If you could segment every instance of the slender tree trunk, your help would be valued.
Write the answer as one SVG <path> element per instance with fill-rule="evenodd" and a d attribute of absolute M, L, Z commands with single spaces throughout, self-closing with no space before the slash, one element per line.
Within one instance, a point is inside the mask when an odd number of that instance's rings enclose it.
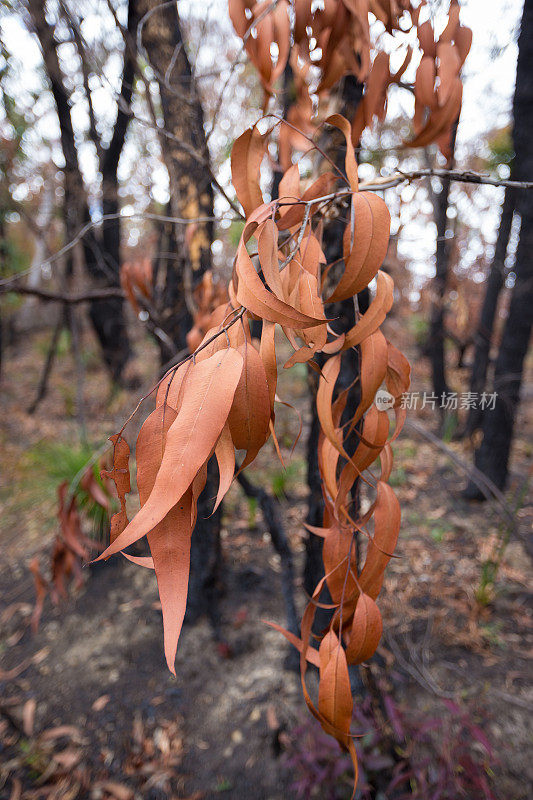
<path fill-rule="evenodd" d="M 63 170 L 64 182 L 65 237 L 70 242 L 82 226 L 90 220 L 86 194 L 80 169 L 72 121 L 70 103 L 58 56 L 54 30 L 46 18 L 45 4 L 39 0 L 26 0 L 34 31 L 39 39 L 45 68 L 56 107 L 60 130 L 60 138 L 65 164 Z M 99 301 L 91 307 L 91 318 L 102 349 L 104 359 L 114 379 L 119 380 L 124 366 L 130 355 L 129 343 L 125 325 L 123 300 L 116 299 L 112 301 Z M 97 284 L 109 286 L 118 285 L 118 264 L 105 264 L 101 245 L 95 232 L 91 231 L 83 239 L 83 251 L 87 271 Z"/>
<path fill-rule="evenodd" d="M 530 339 L 533 315 L 533 192 L 523 191 L 517 199 L 517 210 L 521 217 L 521 228 L 515 267 L 516 280 L 512 292 L 510 305 L 495 366 L 494 379 L 494 390 L 497 394 L 494 410 L 485 410 L 483 424 L 483 440 L 475 456 L 475 464 L 500 489 L 505 488 L 508 474 L 508 464 L 522 380 L 524 362 Z M 533 142 L 531 136 L 533 125 L 533 0 L 525 0 L 518 46 L 517 76 L 513 107 L 514 125 L 515 175 L 518 180 L 532 179 L 533 173 Z M 478 497 L 479 493 L 474 486 L 468 485 L 466 492 L 468 497 Z"/>
<path fill-rule="evenodd" d="M 444 394 L 448 394 L 449 390 L 446 375 L 445 348 L 445 296 L 448 279 L 449 257 L 449 242 L 446 236 L 448 225 L 447 213 L 449 200 L 450 180 L 445 178 L 441 182 L 441 190 L 439 194 L 433 193 L 434 216 L 437 230 L 436 253 L 436 272 L 432 287 L 433 294 L 430 318 L 430 325 L 427 349 L 431 364 L 433 392 L 440 398 Z M 448 166 L 453 167 L 455 142 L 457 125 L 453 129 L 451 140 L 451 147 L 452 155 Z"/>
<path fill-rule="evenodd" d="M 479 396 L 485 390 L 489 365 L 491 344 L 493 338 L 494 324 L 500 293 L 504 283 L 505 275 L 505 261 L 516 203 L 516 190 L 506 188 L 501 211 L 500 223 L 494 253 L 487 280 L 486 288 L 478 325 L 474 338 L 475 346 L 470 381 L 470 391 Z M 478 403 L 469 410 L 465 431 L 465 435 L 470 436 L 481 427 L 483 414 L 480 404 Z"/>
<path fill-rule="evenodd" d="M 143 19 L 142 42 L 158 80 L 166 134 L 162 138 L 164 159 L 169 173 L 171 198 L 170 207 L 173 216 L 192 220 L 191 225 L 175 224 L 170 231 L 170 239 L 166 245 L 170 257 L 160 261 L 158 281 L 162 288 L 159 300 L 162 325 L 179 350 L 185 347 L 185 336 L 191 326 L 191 292 L 205 271 L 212 268 L 211 249 L 213 238 L 213 221 L 201 219 L 213 216 L 213 192 L 211 182 L 210 159 L 205 137 L 203 111 L 187 54 L 176 3 L 161 4 L 159 0 L 139 0 Z M 162 360 L 167 361 L 171 354 L 162 353 Z"/>
<path fill-rule="evenodd" d="M 157 280 L 159 287 L 158 307 L 162 326 L 178 350 L 186 348 L 186 335 L 192 324 L 190 309 L 193 289 L 205 271 L 212 269 L 211 244 L 213 240 L 213 222 L 202 218 L 213 218 L 213 198 L 209 154 L 205 138 L 203 109 L 196 88 L 182 35 L 176 2 L 161 4 L 160 0 L 139 0 L 142 25 L 142 43 L 158 81 L 166 136 L 162 137 L 163 153 L 170 180 L 170 209 L 172 216 L 192 220 L 190 227 L 180 224 L 166 225 L 163 238 L 166 256 L 159 259 Z M 221 563 L 220 546 L 221 507 L 210 517 L 217 488 L 217 470 L 212 459 L 208 467 L 208 481 L 198 503 L 198 519 L 191 547 L 191 573 L 189 585 L 187 619 L 193 621 L 207 611 L 216 624 L 217 604 Z M 162 345 L 160 353 L 163 363 L 173 356 Z"/>
<path fill-rule="evenodd" d="M 288 60 L 284 70 L 283 76 L 282 113 L 283 119 L 287 119 L 287 115 L 290 107 L 294 99 L 294 77 L 292 68 Z M 279 197 L 279 185 L 283 176 L 283 170 L 279 169 L 274 171 L 272 183 L 271 196 L 273 200 Z M 280 160 L 278 151 L 278 161 Z"/>
<path fill-rule="evenodd" d="M 102 258 L 96 260 L 91 271 L 101 286 L 118 286 L 121 260 L 120 253 L 121 235 L 119 196 L 118 168 L 131 115 L 131 104 L 136 67 L 136 59 L 125 42 L 123 69 L 119 102 L 117 106 L 117 115 L 110 144 L 105 150 L 101 151 L 100 168 L 102 179 L 102 209 L 104 220 L 102 224 Z M 122 299 L 114 298 L 91 303 L 89 313 L 94 326 L 97 331 L 110 368 L 115 379 L 120 378 L 123 365 L 129 354 L 129 350 Z M 127 29 L 132 41 L 135 41 L 138 22 L 137 0 L 129 0 Z M 116 347 L 108 347 L 114 336 L 118 339 Z"/>
<path fill-rule="evenodd" d="M 324 505 L 322 494 L 322 483 L 318 466 L 318 439 L 320 428 L 316 408 L 316 395 L 318 384 L 317 375 L 309 369 L 310 405 L 311 421 L 307 444 L 307 480 L 309 491 L 307 521 L 310 525 L 321 527 L 323 523 Z M 322 554 L 322 539 L 310 533 L 306 540 L 306 557 L 304 569 L 304 589 L 311 595 L 324 573 Z M 342 244 L 345 221 L 341 219 L 336 219 L 329 222 L 324 229 L 323 245 L 328 264 L 343 258 Z M 345 332 L 355 324 L 355 309 L 352 299 L 328 306 L 328 317 L 332 318 L 331 327 L 337 333 Z M 342 93 L 342 112 L 348 119 L 352 119 L 362 96 L 362 87 L 353 76 L 347 76 L 344 81 Z M 358 357 L 356 351 L 350 350 L 343 357 L 338 381 L 339 391 L 352 383 L 358 371 Z M 334 150 L 334 156 L 340 168 L 344 170 L 345 150 L 344 137 L 336 131 L 328 131 L 329 149 Z M 320 628 L 326 621 L 327 614 L 322 613 L 322 609 L 317 609 L 316 628 Z M 362 311 L 367 301 L 367 294 L 362 293 L 361 301 Z M 350 397 L 347 404 L 348 409 L 356 402 L 354 397 Z M 322 367 L 324 361 L 323 356 L 316 359 Z"/>

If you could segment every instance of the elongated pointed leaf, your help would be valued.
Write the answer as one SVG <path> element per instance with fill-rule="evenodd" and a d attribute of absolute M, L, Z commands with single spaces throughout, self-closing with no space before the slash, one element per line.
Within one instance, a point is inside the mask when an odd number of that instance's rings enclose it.
<path fill-rule="evenodd" d="M 110 547 L 100 555 L 98 560 L 109 556 L 127 547 L 152 530 L 187 491 L 200 467 L 209 457 L 226 422 L 243 366 L 242 355 L 234 350 L 229 348 L 193 366 L 187 384 L 187 390 L 179 413 L 168 432 L 162 462 L 150 496 L 135 517 Z"/>
<path fill-rule="evenodd" d="M 265 287 L 258 275 L 244 245 L 240 244 L 237 256 L 236 269 L 238 277 L 238 283 L 236 295 L 239 302 L 253 313 L 264 319 L 293 328 L 305 328 L 323 324 L 323 320 L 310 317 L 298 311 L 292 306 L 280 300 Z"/>
<path fill-rule="evenodd" d="M 381 589 L 385 569 L 390 559 L 389 553 L 393 553 L 396 546 L 400 528 L 401 514 L 399 503 L 393 490 L 388 484 L 379 481 L 377 487 L 377 498 L 374 513 L 374 533 L 373 542 L 369 542 L 365 563 L 361 572 L 359 582 L 363 591 L 373 599 L 377 597 Z"/>
<path fill-rule="evenodd" d="M 235 471 L 235 452 L 229 425 L 227 422 L 223 428 L 220 436 L 215 448 L 215 456 L 218 462 L 219 474 L 219 487 L 215 504 L 214 511 L 218 508 L 223 498 L 229 489 L 233 480 Z"/>
<path fill-rule="evenodd" d="M 347 664 L 360 664 L 369 659 L 377 649 L 382 633 L 383 627 L 381 615 L 375 601 L 368 595 L 363 592 L 359 596 L 355 610 L 346 651 Z"/>
<path fill-rule="evenodd" d="M 321 663 L 318 699 L 318 708 L 320 713 L 336 731 L 336 738 L 346 748 L 348 748 L 350 727 L 353 709 L 353 702 L 345 651 L 333 632 L 329 632 L 322 640 L 319 651 Z"/>
<path fill-rule="evenodd" d="M 232 181 L 239 200 L 247 217 L 259 206 L 264 203 L 260 187 L 259 178 L 260 165 L 265 154 L 266 142 L 266 135 L 261 135 L 255 125 L 245 131 L 234 143 L 231 156 Z"/>
<path fill-rule="evenodd" d="M 251 343 L 245 343 L 238 349 L 243 358 L 243 368 L 228 418 L 228 424 L 231 432 L 231 436 L 236 448 L 248 451 L 243 464 L 248 465 L 255 457 L 269 436 L 269 426 L 271 415 L 269 390 L 267 378 L 261 357 Z"/>
<path fill-rule="evenodd" d="M 377 283 L 376 294 L 367 310 L 358 321 L 354 327 L 347 333 L 345 339 L 342 349 L 344 350 L 358 345 L 367 337 L 374 333 L 379 327 L 385 319 L 387 314 L 392 307 L 393 301 L 394 284 L 392 278 L 386 273 L 380 270 L 377 275 Z"/>

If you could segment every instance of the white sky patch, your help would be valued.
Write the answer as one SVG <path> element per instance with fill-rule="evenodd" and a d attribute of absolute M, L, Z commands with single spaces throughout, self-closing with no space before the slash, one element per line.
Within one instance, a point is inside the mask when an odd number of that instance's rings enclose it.
<path fill-rule="evenodd" d="M 461 21 L 473 29 L 473 45 L 463 70 L 464 96 L 457 140 L 457 156 L 460 163 L 469 155 L 483 155 L 486 149 L 484 139 L 489 131 L 506 125 L 511 117 L 517 54 L 516 39 L 523 5 L 522 0 L 467 0 L 462 4 Z M 46 84 L 37 39 L 27 31 L 18 14 L 1 14 L 0 25 L 3 39 L 12 54 L 12 93 L 32 121 L 25 146 L 37 169 L 52 158 L 59 168 L 63 164 L 57 119 L 50 93 L 43 93 L 36 103 L 35 98 Z M 83 3 L 83 34 L 89 45 L 101 39 L 103 30 L 108 38 L 105 46 L 112 49 L 116 40 L 117 52 L 106 59 L 105 71 L 97 71 L 90 78 L 96 115 L 104 132 L 111 130 L 116 112 L 115 94 L 119 90 L 121 69 L 120 38 L 109 15 L 98 1 Z M 140 131 L 143 123 L 133 122 L 120 163 L 119 176 L 124 186 L 133 184 L 134 188 L 123 193 L 131 210 L 143 210 L 150 196 L 163 205 L 169 198 L 168 173 L 162 164 L 157 164 L 159 146 L 155 132 L 144 129 L 142 137 L 147 156 L 153 159 L 151 166 L 141 165 L 134 130 Z M 179 0 L 182 19 L 202 20 L 207 13 L 220 27 L 220 42 L 211 47 L 209 39 L 191 42 L 190 51 L 198 54 L 197 69 L 199 73 L 222 67 L 240 52 L 241 44 L 234 34 L 229 20 L 226 0 L 199 3 L 195 0 Z M 413 272 L 424 277 L 432 273 L 435 245 L 435 225 L 422 215 L 412 214 L 404 205 L 402 209 L 399 253 L 409 259 Z M 225 110 L 210 142 L 213 154 L 226 152 L 229 141 L 261 114 L 249 101 L 249 88 L 239 77 L 242 67 L 236 72 L 229 86 Z M 495 239 L 502 190 L 490 187 L 476 189 L 479 200 L 473 203 L 458 190 L 451 191 L 459 216 L 467 214 L 471 226 L 481 225 L 489 243 Z M 79 151 L 81 167 L 88 185 L 98 188 L 98 180 L 95 148 L 90 144 L 83 144 Z M 390 94 L 391 117 L 400 115 L 408 123 L 413 103 L 410 93 L 397 90 Z M 73 104 L 73 118 L 80 142 L 88 123 L 88 108 L 81 93 Z M 217 156 L 219 180 L 231 195 L 229 161 Z M 66 43 L 59 50 L 71 73 L 75 68 L 72 46 Z M 430 212 L 430 199 L 419 186 L 416 202 L 423 213 Z M 386 199 L 393 203 L 394 192 L 400 191 L 406 203 L 416 190 L 409 187 L 386 192 Z M 394 69 L 403 61 L 404 48 L 392 48 L 391 62 Z M 476 261 L 480 247 L 472 242 L 464 264 Z M 140 115 L 147 116 L 142 99 L 136 99 L 134 108 Z M 217 210 L 226 210 L 227 204 L 217 196 Z M 400 131 L 385 136 L 394 135 L 398 144 L 404 132 Z M 27 195 L 29 189 L 17 188 L 18 196 Z M 383 147 L 395 144 L 384 137 Z M 214 83 L 203 85 L 213 93 Z M 417 156 L 413 156 L 412 167 L 418 166 Z M 403 167 L 408 170 L 409 160 L 404 158 Z M 391 48 L 390 36 L 382 39 Z"/>

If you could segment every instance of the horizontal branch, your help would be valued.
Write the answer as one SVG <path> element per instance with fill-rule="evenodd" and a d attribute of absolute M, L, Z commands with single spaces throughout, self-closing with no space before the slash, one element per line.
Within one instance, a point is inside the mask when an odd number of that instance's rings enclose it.
<path fill-rule="evenodd" d="M 533 181 L 519 181 L 494 178 L 490 176 L 470 171 L 425 168 L 406 172 L 398 170 L 395 174 L 376 179 L 360 184 L 360 189 L 369 189 L 374 187 L 382 189 L 391 188 L 405 182 L 428 177 L 435 177 L 460 182 L 526 190 L 533 189 Z"/>
<path fill-rule="evenodd" d="M 390 176 L 377 177 L 360 183 L 358 188 L 362 191 L 380 191 L 416 180 L 433 177 L 467 183 L 525 190 L 533 189 L 533 181 L 519 181 L 494 178 L 488 175 L 467 171 L 428 168 L 406 172 L 398 171 Z M 45 259 L 40 266 L 46 267 L 59 259 L 79 243 L 88 232 L 106 221 L 119 218 L 126 220 L 148 220 L 187 225 L 208 221 L 220 222 L 224 220 L 232 221 L 237 218 L 226 215 L 198 217 L 190 219 L 163 215 L 147 212 L 129 214 L 119 213 L 102 215 L 98 220 L 89 222 L 81 228 L 74 238 L 53 255 Z M 353 190 L 346 188 L 308 201 L 302 200 L 281 201 L 277 205 L 300 205 L 311 206 L 343 198 L 351 195 Z M 20 288 L 14 286 L 19 279 L 32 271 L 34 267 L 0 281 L 0 293 L 5 292 L 8 285 L 13 285 L 12 290 L 21 292 Z M 83 302 L 85 298 L 72 301 Z M 96 296 L 85 299 L 100 299 Z M 43 299 L 62 299 L 60 298 L 51 298 L 43 297 Z"/>
<path fill-rule="evenodd" d="M 247 310 L 245 307 L 241 306 L 238 310 L 232 308 L 227 316 L 234 315 L 226 324 L 219 327 L 219 330 L 206 340 L 192 353 L 185 354 L 184 351 L 179 352 L 173 358 L 174 363 L 171 364 L 154 386 L 146 394 L 141 397 L 133 411 L 124 423 L 117 435 L 121 436 L 125 428 L 138 411 L 144 401 L 158 389 L 165 377 L 175 374 L 179 367 L 188 361 L 196 358 L 197 354 L 206 348 L 219 337 L 223 335 L 227 335 L 228 330 L 238 321 L 242 319 Z M 168 386 L 165 401 L 168 394 Z"/>
<path fill-rule="evenodd" d="M 112 298 L 125 298 L 125 294 L 122 289 L 118 288 L 110 287 L 78 294 L 71 294 L 49 291 L 34 287 L 21 286 L 15 283 L 10 285 L 0 286 L 0 294 L 4 294 L 9 292 L 13 292 L 18 294 L 35 296 L 42 300 L 50 302 L 59 302 L 67 304 L 76 304 Z"/>
<path fill-rule="evenodd" d="M 147 212 L 128 214 L 118 212 L 101 215 L 97 220 L 92 220 L 84 225 L 73 238 L 62 247 L 59 251 L 45 259 L 39 265 L 41 269 L 51 265 L 61 259 L 65 254 L 71 250 L 92 230 L 98 227 L 105 222 L 118 219 L 136 221 L 149 220 L 164 223 L 170 223 L 187 225 L 209 221 L 221 221 L 225 219 L 235 219 L 224 214 L 218 217 L 214 216 L 208 216 L 189 218 L 175 217 Z M 22 278 L 37 268 L 35 265 L 26 270 L 4 279 L 0 280 L 0 289 L 10 284 L 14 284 Z"/>

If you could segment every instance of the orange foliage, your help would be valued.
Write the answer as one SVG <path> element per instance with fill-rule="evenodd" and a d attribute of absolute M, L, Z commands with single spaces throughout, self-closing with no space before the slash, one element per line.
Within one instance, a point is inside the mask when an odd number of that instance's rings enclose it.
<path fill-rule="evenodd" d="M 277 199 L 265 203 L 260 186 L 260 170 L 272 130 L 262 134 L 256 125 L 244 132 L 234 144 L 231 161 L 233 184 L 246 219 L 235 257 L 227 300 L 206 277 L 196 296 L 199 310 L 188 342 L 195 352 L 166 374 L 157 388 L 156 408 L 142 426 L 137 443 L 137 469 L 141 508 L 129 523 L 123 510 L 114 518 L 113 541 L 99 558 L 107 558 L 147 535 L 152 558 L 131 559 L 155 569 L 163 612 L 165 655 L 172 673 L 187 595 L 190 543 L 196 519 L 197 500 L 205 484 L 208 462 L 214 454 L 219 466 L 218 506 L 234 479 L 237 449 L 246 451 L 239 470 L 251 463 L 274 433 L 277 375 L 275 328 L 279 325 L 294 351 L 284 367 L 306 362 L 320 374 L 316 400 L 320 429 L 318 456 L 325 510 L 323 527 L 309 529 L 323 538 L 324 577 L 319 583 L 303 615 L 300 638 L 274 624 L 300 652 L 302 688 L 310 711 L 350 755 L 357 771 L 357 761 L 350 727 L 353 705 L 347 666 L 365 661 L 376 651 L 383 629 L 377 602 L 386 567 L 394 553 L 400 529 L 400 505 L 388 482 L 392 467 L 392 444 L 405 422 L 400 398 L 409 386 L 410 364 L 379 329 L 393 303 L 393 279 L 380 269 L 388 248 L 390 216 L 383 198 L 359 186 L 354 148 L 364 127 L 385 116 L 387 87 L 400 79 L 412 56 L 408 49 L 402 68 L 391 76 L 388 56 L 378 52 L 371 64 L 369 10 L 383 22 L 388 32 L 398 31 L 401 15 L 416 26 L 423 57 L 417 73 L 414 146 L 437 140 L 444 153 L 462 101 L 458 73 L 469 47 L 469 31 L 460 26 L 457 2 L 451 2 L 448 26 L 436 44 L 430 23 L 418 24 L 422 3 L 415 11 L 407 1 L 328 0 L 313 14 L 310 0 L 295 0 L 292 36 L 288 1 L 229 0 L 230 15 L 269 98 L 290 57 L 299 95 L 288 116 L 300 129 L 282 123 L 279 141 L 284 172 Z M 348 71 L 367 85 L 354 121 L 335 114 L 325 121 L 341 130 L 346 140 L 345 169 L 325 173 L 304 188 L 290 150 L 314 148 L 307 72 L 311 61 L 311 46 L 320 48 L 318 95 L 323 96 Z M 321 240 L 322 215 L 337 195 L 349 200 L 351 208 L 343 239 L 344 269 L 332 291 Z M 354 297 L 376 279 L 374 298 L 365 314 L 356 313 L 355 326 L 338 336 L 328 323 L 328 304 Z M 335 390 L 343 357 L 354 346 L 359 349 L 360 381 L 359 403 L 346 424 L 348 390 Z M 326 584 L 332 599 L 332 619 L 316 650 L 309 643 L 319 595 Z M 114 477 L 121 502 L 130 485 L 122 482 L 127 463 L 122 432 L 116 435 Z M 359 479 L 367 483 L 375 498 L 367 512 L 352 511 L 352 490 Z M 319 668 L 318 705 L 310 698 L 305 679 L 308 661 Z M 375 394 L 384 384 L 396 421 L 391 435 L 388 413 L 374 405 Z M 369 539 L 364 562 L 359 569 L 356 554 L 356 535 Z M 251 340 L 250 319 L 262 320 L 261 341 Z M 329 356 L 321 370 L 314 359 L 319 352 Z M 360 443 L 351 454 L 347 442 L 355 435 Z"/>

